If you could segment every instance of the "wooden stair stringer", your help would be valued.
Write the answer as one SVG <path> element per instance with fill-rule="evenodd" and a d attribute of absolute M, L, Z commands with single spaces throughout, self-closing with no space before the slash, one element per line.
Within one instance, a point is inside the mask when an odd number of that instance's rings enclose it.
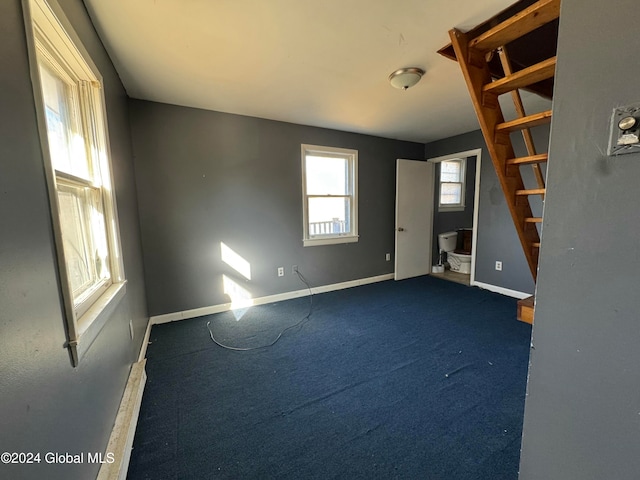
<path fill-rule="evenodd" d="M 496 132 L 496 126 L 505 123 L 496 92 L 483 86 L 491 84 L 491 78 L 489 70 L 482 52 L 469 48 L 469 39 L 466 34 L 457 29 L 452 29 L 449 33 L 454 50 L 471 96 L 472 102 L 498 178 L 502 189 L 531 273 L 535 282 L 537 274 L 538 257 L 533 246 L 541 241 L 535 224 L 527 222 L 526 218 L 533 218 L 528 198 L 516 200 L 516 191 L 525 189 L 518 165 L 507 164 L 507 160 L 514 159 L 515 155 L 508 132 Z"/>

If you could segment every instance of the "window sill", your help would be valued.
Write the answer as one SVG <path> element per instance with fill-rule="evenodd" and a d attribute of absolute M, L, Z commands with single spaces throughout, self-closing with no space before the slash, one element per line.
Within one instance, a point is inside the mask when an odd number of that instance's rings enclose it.
<path fill-rule="evenodd" d="M 104 326 L 113 314 L 116 308 L 124 297 L 126 292 L 126 279 L 125 281 L 111 285 L 101 297 L 77 320 L 78 330 L 78 337 L 75 342 L 70 342 L 70 346 L 75 363 L 79 362 L 83 357 L 95 340 Z"/>
<path fill-rule="evenodd" d="M 316 246 L 327 245 L 349 243 L 353 243 L 358 242 L 360 236 L 356 235 L 351 236 L 343 236 L 337 237 L 323 238 L 303 239 L 303 247 Z"/>
<path fill-rule="evenodd" d="M 465 207 L 463 206 L 459 206 L 445 207 L 441 206 L 438 208 L 438 212 L 460 212 L 465 210 Z"/>

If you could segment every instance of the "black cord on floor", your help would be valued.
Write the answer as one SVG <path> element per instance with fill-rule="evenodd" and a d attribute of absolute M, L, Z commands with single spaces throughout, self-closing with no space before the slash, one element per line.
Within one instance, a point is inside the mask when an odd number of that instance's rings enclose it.
<path fill-rule="evenodd" d="M 302 325 L 310 319 L 313 307 L 313 293 L 310 285 L 304 276 L 300 272 L 299 270 L 295 270 L 299 278 L 306 286 L 309 292 L 309 310 L 306 316 L 296 323 L 282 330 L 275 339 L 271 343 L 255 347 L 246 347 L 248 348 L 230 346 L 223 344 L 215 338 L 210 325 L 212 321 L 208 321 L 206 325 L 209 331 L 212 341 L 219 346 L 226 349 L 236 351 L 251 351 L 270 347 L 276 344 L 283 335 L 287 331 Z"/>

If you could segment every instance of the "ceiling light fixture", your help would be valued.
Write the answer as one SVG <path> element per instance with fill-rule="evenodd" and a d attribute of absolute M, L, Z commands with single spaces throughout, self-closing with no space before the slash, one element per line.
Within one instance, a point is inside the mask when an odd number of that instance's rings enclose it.
<path fill-rule="evenodd" d="M 418 83 L 425 71 L 419 68 L 415 67 L 410 67 L 408 68 L 403 68 L 395 71 L 389 76 L 389 80 L 391 84 L 394 88 L 405 90 L 413 86 Z"/>

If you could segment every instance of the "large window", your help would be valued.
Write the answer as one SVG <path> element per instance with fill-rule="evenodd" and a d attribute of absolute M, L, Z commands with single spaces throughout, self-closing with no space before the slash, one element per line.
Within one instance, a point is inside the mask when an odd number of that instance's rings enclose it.
<path fill-rule="evenodd" d="M 465 206 L 465 200 L 464 196 L 465 190 L 465 170 L 466 164 L 465 159 L 452 159 L 443 161 L 439 163 L 440 168 L 439 183 L 439 210 L 463 210 Z"/>
<path fill-rule="evenodd" d="M 75 365 L 99 332 L 115 302 L 124 295 L 124 279 L 111 177 L 101 76 L 84 51 L 72 38 L 46 0 L 29 0 L 33 30 L 32 54 L 35 53 L 32 64 L 35 96 L 43 135 L 43 152 L 45 157 L 58 258 L 63 266 L 60 273 L 68 327 L 68 345 Z"/>
<path fill-rule="evenodd" d="M 305 246 L 353 242 L 358 241 L 357 224 L 357 162 L 358 152 L 354 150 L 302 144 L 302 168 L 304 233 L 303 240 Z"/>

